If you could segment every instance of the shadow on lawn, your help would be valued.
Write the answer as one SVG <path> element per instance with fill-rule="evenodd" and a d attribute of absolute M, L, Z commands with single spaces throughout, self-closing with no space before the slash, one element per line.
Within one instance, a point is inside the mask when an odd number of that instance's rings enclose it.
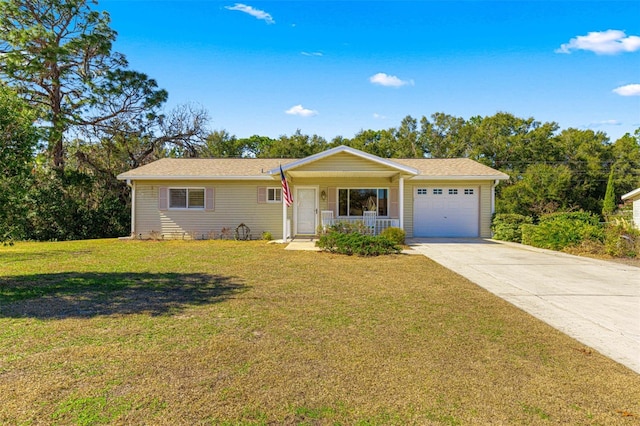
<path fill-rule="evenodd" d="M 0 317 L 31 317 L 41 319 L 83 318 L 104 315 L 146 313 L 152 315 L 172 314 L 181 311 L 188 306 L 218 303 L 246 290 L 247 286 L 232 277 L 204 274 L 150 273 L 58 273 L 54 274 L 42 274 L 14 277 L 0 277 Z"/>

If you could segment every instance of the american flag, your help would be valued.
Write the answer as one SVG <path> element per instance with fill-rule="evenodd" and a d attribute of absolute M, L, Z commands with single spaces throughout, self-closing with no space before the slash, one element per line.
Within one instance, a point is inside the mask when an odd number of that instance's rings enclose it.
<path fill-rule="evenodd" d="M 280 170 L 282 186 L 282 195 L 283 199 L 287 206 L 288 207 L 292 206 L 293 200 L 292 194 L 291 192 L 287 181 L 281 166 L 280 165 Z"/>

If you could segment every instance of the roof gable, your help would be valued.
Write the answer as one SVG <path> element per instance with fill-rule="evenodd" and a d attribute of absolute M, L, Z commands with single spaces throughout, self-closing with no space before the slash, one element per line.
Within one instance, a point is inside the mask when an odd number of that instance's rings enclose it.
<path fill-rule="evenodd" d="M 374 172 L 381 171 L 395 171 L 397 174 L 397 169 L 391 167 L 387 165 L 370 161 L 359 156 L 356 156 L 346 152 L 339 152 L 329 157 L 325 157 L 314 162 L 303 164 L 294 168 L 288 167 L 288 172 L 303 171 L 344 171 L 349 170 L 370 171 Z"/>
<path fill-rule="evenodd" d="M 378 170 L 394 171 L 411 175 L 418 175 L 418 170 L 410 166 L 400 164 L 392 160 L 386 159 L 343 145 L 297 160 L 282 166 L 282 170 L 291 172 L 296 169 L 305 170 L 310 170 L 321 171 L 316 167 L 310 165 L 319 161 L 325 167 L 329 166 L 332 158 L 344 160 L 347 156 L 356 157 L 361 160 L 358 164 L 367 164 L 365 163 L 375 164 L 379 166 Z M 270 171 L 271 174 L 279 174 L 279 168 Z"/>

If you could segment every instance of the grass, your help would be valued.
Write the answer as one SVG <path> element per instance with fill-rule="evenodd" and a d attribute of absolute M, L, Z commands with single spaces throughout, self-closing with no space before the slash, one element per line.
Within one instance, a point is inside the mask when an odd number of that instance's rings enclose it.
<path fill-rule="evenodd" d="M 283 246 L 231 241 L 153 242 L 99 240 L 57 243 L 21 243 L 0 249 L 0 424 L 49 424 L 80 425 L 113 424 L 266 425 L 545 424 L 637 424 L 640 419 L 640 377 L 422 256 L 397 255 L 372 258 L 349 257 L 315 252 L 283 251 Z"/>

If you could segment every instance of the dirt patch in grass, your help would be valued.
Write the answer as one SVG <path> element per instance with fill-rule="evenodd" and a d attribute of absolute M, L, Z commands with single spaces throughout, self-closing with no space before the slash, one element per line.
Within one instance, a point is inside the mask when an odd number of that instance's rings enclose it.
<path fill-rule="evenodd" d="M 574 255 L 588 257 L 627 265 L 631 266 L 640 267 L 640 257 L 615 257 L 607 254 L 604 250 L 602 244 L 595 243 L 587 241 L 580 245 L 575 247 L 569 247 L 564 249 L 563 252 Z"/>
<path fill-rule="evenodd" d="M 5 424 L 394 424 L 636 424 L 640 419 L 640 376 L 579 343 L 422 256 L 397 255 L 374 258 L 347 257 L 325 253 L 286 251 L 280 246 L 254 242 L 128 242 L 106 241 L 45 244 L 21 244 L 1 249 L 0 308 L 0 423 Z"/>

